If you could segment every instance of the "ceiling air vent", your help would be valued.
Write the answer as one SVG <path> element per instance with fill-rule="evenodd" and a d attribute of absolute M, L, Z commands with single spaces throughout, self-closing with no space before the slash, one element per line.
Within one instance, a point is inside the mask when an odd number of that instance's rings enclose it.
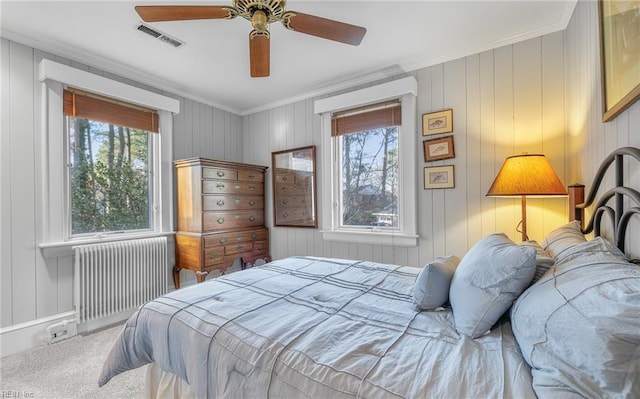
<path fill-rule="evenodd" d="M 140 31 L 160 40 L 165 43 L 172 45 L 174 47 L 178 48 L 184 45 L 185 43 L 162 32 L 158 30 L 143 24 L 140 24 L 136 29 Z"/>

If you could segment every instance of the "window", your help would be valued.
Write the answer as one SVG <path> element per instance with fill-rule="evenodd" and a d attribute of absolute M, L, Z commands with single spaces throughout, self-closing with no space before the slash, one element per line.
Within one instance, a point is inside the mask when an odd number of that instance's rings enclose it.
<path fill-rule="evenodd" d="M 39 244 L 46 256 L 60 256 L 69 252 L 72 245 L 99 240 L 121 239 L 172 232 L 172 114 L 179 112 L 179 102 L 174 99 L 45 59 L 41 61 L 39 71 L 42 83 L 43 111 L 42 139 L 38 139 L 42 146 L 43 157 L 39 166 L 42 191 L 39 206 L 45 221 Z"/>
<path fill-rule="evenodd" d="M 337 145 L 340 155 L 339 174 L 341 191 L 338 203 L 340 208 L 341 226 L 368 228 L 398 229 L 398 168 L 398 132 L 400 125 L 401 106 L 398 100 L 332 114 L 332 136 L 337 138 Z"/>
<path fill-rule="evenodd" d="M 417 245 L 416 224 L 416 191 L 415 170 L 416 166 L 415 97 L 417 86 L 415 79 L 410 77 L 384 84 L 316 101 L 315 111 L 322 114 L 323 128 L 323 144 L 332 151 L 324 151 L 323 163 L 324 167 L 320 184 L 323 204 L 332 204 L 323 206 L 322 229 L 323 237 L 328 240 L 408 246 Z"/>
<path fill-rule="evenodd" d="M 64 89 L 63 100 L 68 147 L 67 178 L 69 182 L 67 197 L 69 201 L 71 237 L 98 233 L 153 230 L 152 204 L 153 200 L 152 169 L 153 140 L 151 135 L 158 130 L 158 112 L 75 89 Z"/>

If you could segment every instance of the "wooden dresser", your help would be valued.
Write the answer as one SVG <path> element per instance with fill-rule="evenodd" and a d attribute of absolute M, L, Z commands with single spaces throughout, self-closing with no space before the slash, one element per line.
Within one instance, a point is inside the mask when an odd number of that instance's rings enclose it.
<path fill-rule="evenodd" d="M 268 230 L 264 224 L 265 215 L 264 182 L 266 167 L 223 161 L 218 161 L 201 158 L 194 158 L 175 161 L 177 181 L 177 208 L 178 230 L 176 234 L 176 265 L 173 271 L 175 288 L 181 287 L 179 273 L 182 268 L 194 271 L 198 282 L 203 282 L 209 272 L 218 269 L 223 275 L 225 270 L 232 265 L 237 258 L 241 258 L 242 268 L 260 259 L 269 261 L 269 251 Z"/>

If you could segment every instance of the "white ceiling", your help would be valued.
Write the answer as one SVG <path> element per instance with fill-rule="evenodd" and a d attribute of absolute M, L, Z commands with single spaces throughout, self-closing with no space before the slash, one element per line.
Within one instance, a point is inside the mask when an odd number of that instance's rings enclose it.
<path fill-rule="evenodd" d="M 152 27 L 187 43 L 177 49 L 136 30 L 141 21 L 134 9 L 134 5 L 175 4 L 231 5 L 231 1 L 217 0 L 209 2 L 181 0 L 165 1 L 2 1 L 0 5 L 2 36 L 46 51 L 241 115 L 248 114 L 277 105 L 338 89 L 347 85 L 370 81 L 447 61 L 566 28 L 577 0 L 531 1 L 329 1 L 289 0 L 286 9 L 367 27 L 367 32 L 360 46 L 355 47 L 287 30 L 280 23 L 271 24 L 271 77 L 254 79 L 249 76 L 248 35 L 252 26 L 244 19 L 148 23 Z"/>

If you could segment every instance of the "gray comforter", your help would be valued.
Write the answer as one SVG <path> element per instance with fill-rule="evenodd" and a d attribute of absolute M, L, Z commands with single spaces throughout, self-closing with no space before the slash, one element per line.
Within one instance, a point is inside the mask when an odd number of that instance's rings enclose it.
<path fill-rule="evenodd" d="M 434 312 L 416 311 L 412 301 L 412 292 L 418 268 L 358 261 L 304 257 L 292 257 L 181 289 L 146 304 L 130 318 L 106 359 L 99 384 L 103 385 L 116 375 L 151 362 L 188 382 L 199 397 L 224 398 L 306 397 L 311 398 L 521 398 L 536 397 L 532 390 L 530 369 L 523 359 L 508 322 L 499 323 L 488 335 L 472 340 L 455 332 L 451 310 Z"/>

